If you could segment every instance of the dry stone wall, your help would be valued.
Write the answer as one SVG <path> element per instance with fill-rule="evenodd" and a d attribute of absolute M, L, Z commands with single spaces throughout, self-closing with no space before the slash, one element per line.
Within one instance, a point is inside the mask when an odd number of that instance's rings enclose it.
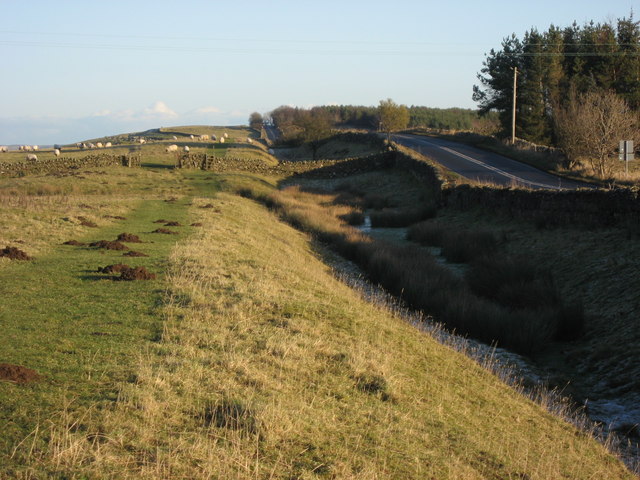
<path fill-rule="evenodd" d="M 0 163 L 0 176 L 11 177 L 42 173 L 46 173 L 83 168 L 92 167 L 122 166 L 129 167 L 140 166 L 140 155 L 124 155 L 95 154 L 77 158 L 67 157 L 62 157 L 55 159 L 46 159 L 35 161 L 27 161 L 12 163 Z"/>

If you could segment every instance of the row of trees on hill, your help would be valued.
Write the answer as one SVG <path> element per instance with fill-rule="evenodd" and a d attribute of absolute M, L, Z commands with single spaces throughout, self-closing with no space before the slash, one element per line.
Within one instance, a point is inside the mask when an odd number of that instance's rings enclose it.
<path fill-rule="evenodd" d="M 538 143 L 556 144 L 564 148 L 568 126 L 559 123 L 575 121 L 585 108 L 599 104 L 610 110 L 614 108 L 613 101 L 627 111 L 636 113 L 640 107 L 640 27 L 632 16 L 609 23 L 590 23 L 580 26 L 575 23 L 567 28 L 550 27 L 545 33 L 532 28 L 521 39 L 513 35 L 504 39 L 500 50 L 490 50 L 478 75 L 479 85 L 474 86 L 473 99 L 478 102 L 480 113 L 497 112 L 502 132 L 505 136 L 511 132 L 514 79 L 514 70 L 517 68 L 516 137 Z"/>
<path fill-rule="evenodd" d="M 326 107 L 322 106 L 306 109 L 287 106 L 282 106 L 277 108 L 270 113 L 270 121 L 280 130 L 283 141 L 290 142 L 306 143 L 312 148 L 314 159 L 317 151 L 323 140 L 330 136 L 334 127 L 341 123 L 332 109 L 336 107 Z M 373 128 L 387 133 L 388 138 L 392 132 L 407 128 L 410 119 L 409 110 L 406 106 L 397 104 L 390 99 L 381 101 L 377 108 L 367 107 L 372 109 L 369 113 L 371 117 L 372 126 L 367 128 Z M 358 108 L 353 108 L 349 111 L 356 112 Z"/>
<path fill-rule="evenodd" d="M 479 117 L 477 109 L 449 108 L 444 109 L 421 106 L 411 106 L 407 107 L 409 115 L 408 127 L 413 128 L 421 127 L 444 130 L 471 130 L 483 133 L 492 133 L 496 126 L 498 116 L 493 114 L 483 117 Z M 346 105 L 322 106 L 331 116 L 336 125 L 346 126 L 369 129 L 379 129 L 379 107 Z"/>

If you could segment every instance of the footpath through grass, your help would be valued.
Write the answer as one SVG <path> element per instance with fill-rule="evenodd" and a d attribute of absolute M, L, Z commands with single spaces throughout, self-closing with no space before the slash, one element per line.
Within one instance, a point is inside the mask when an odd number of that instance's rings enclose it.
<path fill-rule="evenodd" d="M 162 323 L 158 311 L 164 289 L 164 275 L 168 255 L 175 242 L 191 231 L 193 227 L 170 227 L 177 235 L 149 233 L 164 225 L 152 223 L 161 218 L 187 224 L 187 211 L 183 201 L 141 200 L 127 215 L 126 220 L 115 220 L 107 227 L 91 230 L 84 237 L 74 239 L 86 243 L 101 240 L 114 240 L 121 233 L 137 234 L 144 243 L 127 243 L 130 249 L 144 253 L 149 257 L 125 257 L 122 251 L 105 250 L 87 246 L 58 245 L 32 261 L 6 263 L 0 271 L 0 297 L 2 301 L 0 312 L 0 361 L 24 366 L 36 370 L 42 377 L 41 381 L 23 385 L 0 381 L 0 423 L 3 427 L 0 437 L 0 470 L 12 463 L 8 458 L 19 441 L 37 428 L 45 430 L 53 423 L 59 423 L 62 412 L 72 418 L 78 410 L 115 401 L 118 394 L 116 385 L 131 379 L 137 353 L 161 335 Z M 145 267 L 157 276 L 155 281 L 113 281 L 114 276 L 98 273 L 97 268 L 119 263 Z M 27 440 L 29 448 L 41 448 L 49 439 L 47 434 L 38 434 Z M 25 460 L 23 451 L 19 449 L 18 458 Z"/>

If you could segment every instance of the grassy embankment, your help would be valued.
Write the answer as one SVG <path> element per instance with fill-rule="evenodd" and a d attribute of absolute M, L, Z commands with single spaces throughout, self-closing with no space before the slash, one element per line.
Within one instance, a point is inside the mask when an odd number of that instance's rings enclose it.
<path fill-rule="evenodd" d="M 12 209 L 10 242 L 22 240 L 21 248 L 38 245 L 36 259 L 26 263 L 1 262 L 3 298 L 10 298 L 11 308 L 3 309 L 2 325 L 7 333 L 0 345 L 0 360 L 37 369 L 44 379 L 33 384 L 0 383 L 4 432 L 0 462 L 5 478 L 512 478 L 632 478 L 598 443 L 513 392 L 469 359 L 442 346 L 383 309 L 368 304 L 335 278 L 314 252 L 307 237 L 284 224 L 258 204 L 230 193 L 216 193 L 217 187 L 273 190 L 274 181 L 245 174 L 217 176 L 204 172 L 116 169 L 84 178 L 2 180 L 1 190 L 12 189 L 1 209 Z M 57 244 L 72 235 L 78 240 L 110 239 L 123 230 L 155 242 L 134 245 L 151 256 L 134 260 L 160 275 L 156 280 L 132 283 L 98 279 L 92 268 L 123 259 L 119 254 Z M 99 228 L 82 227 L 60 219 L 59 204 L 92 214 Z M 151 235 L 156 218 L 202 223 L 202 227 L 175 227 L 182 235 Z M 66 192 L 56 199 L 29 193 L 21 181 L 36 185 L 39 180 Z M 39 204 L 39 212 L 32 213 L 23 206 Z M 92 178 L 108 181 L 101 191 Z M 127 217 L 119 221 L 104 215 Z"/>

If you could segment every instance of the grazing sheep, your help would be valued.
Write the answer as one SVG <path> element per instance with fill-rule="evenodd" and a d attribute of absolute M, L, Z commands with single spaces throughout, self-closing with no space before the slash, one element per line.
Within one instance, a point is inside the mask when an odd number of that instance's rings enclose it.
<path fill-rule="evenodd" d="M 0 146 L 0 153 L 4 153 L 8 152 L 8 147 L 6 146 Z"/>
<path fill-rule="evenodd" d="M 272 149 L 268 149 L 268 153 L 271 155 L 274 155 L 275 153 L 276 152 Z"/>
<path fill-rule="evenodd" d="M 104 148 L 107 148 L 112 147 L 112 143 L 110 142 L 106 142 L 104 146 L 106 147 Z"/>
<path fill-rule="evenodd" d="M 198 137 L 199 139 L 200 140 L 205 141 L 210 140 L 210 135 L 206 134 L 203 134 Z"/>
<path fill-rule="evenodd" d="M 190 139 L 194 140 L 193 139 L 195 138 L 193 134 L 191 134 L 190 137 Z"/>
<path fill-rule="evenodd" d="M 173 152 L 177 152 L 178 150 L 178 146 L 174 144 L 167 146 L 165 150 L 168 153 Z"/>
<path fill-rule="evenodd" d="M 228 138 L 228 135 L 225 131 L 224 136 L 226 138 Z"/>
<path fill-rule="evenodd" d="M 212 136 L 211 134 L 211 140 L 213 141 L 217 141 L 217 137 L 214 133 Z"/>
<path fill-rule="evenodd" d="M 39 148 L 38 145 L 34 145 L 33 147 L 32 145 L 32 150 L 34 151 L 38 151 Z"/>
<path fill-rule="evenodd" d="M 26 160 L 29 161 L 37 161 L 38 159 L 36 155 L 34 154 L 27 154 L 26 156 Z"/>
<path fill-rule="evenodd" d="M 143 138 L 141 138 L 137 141 L 141 144 L 147 143 L 145 142 L 147 141 Z"/>
<path fill-rule="evenodd" d="M 247 138 L 247 143 L 251 144 L 252 143 L 252 139 L 251 138 Z"/>
<path fill-rule="evenodd" d="M 184 146 L 184 147 L 183 151 L 188 153 L 190 149 L 189 150 L 189 146 Z"/>
<path fill-rule="evenodd" d="M 103 144 L 101 142 L 97 142 L 96 145 L 97 148 L 103 148 Z"/>
<path fill-rule="evenodd" d="M 177 136 L 174 135 L 172 138 L 174 139 L 172 140 L 177 140 Z"/>
<path fill-rule="evenodd" d="M 92 143 L 89 143 L 88 147 L 89 149 L 93 149 L 96 148 L 96 145 Z"/>
<path fill-rule="evenodd" d="M 83 143 L 79 142 L 78 143 L 77 141 L 76 146 L 78 149 L 84 148 L 82 147 L 83 145 Z"/>
<path fill-rule="evenodd" d="M 60 151 L 58 148 L 55 148 L 53 151 L 54 154 L 57 159 L 59 157 L 61 152 Z"/>
<path fill-rule="evenodd" d="M 223 135 L 220 139 L 220 143 L 224 143 L 225 142 L 225 138 Z"/>

